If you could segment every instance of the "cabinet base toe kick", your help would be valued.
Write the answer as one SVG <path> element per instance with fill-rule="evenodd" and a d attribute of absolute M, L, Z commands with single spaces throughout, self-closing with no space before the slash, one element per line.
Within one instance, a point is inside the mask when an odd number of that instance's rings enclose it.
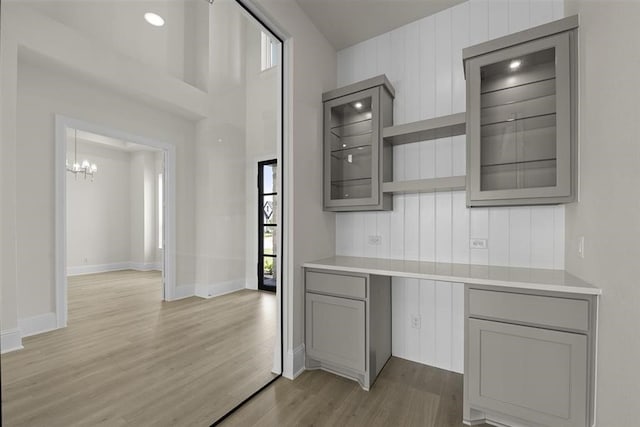
<path fill-rule="evenodd" d="M 319 361 L 307 356 L 305 366 L 305 370 L 322 370 L 342 377 L 347 379 L 356 381 L 364 391 L 369 391 L 376 378 L 354 370 L 327 362 Z"/>

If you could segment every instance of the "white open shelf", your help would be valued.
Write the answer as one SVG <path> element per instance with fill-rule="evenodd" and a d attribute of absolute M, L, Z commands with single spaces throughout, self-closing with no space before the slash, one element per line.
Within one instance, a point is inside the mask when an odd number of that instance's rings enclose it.
<path fill-rule="evenodd" d="M 456 136 L 465 134 L 466 130 L 466 113 L 463 112 L 405 124 L 387 127 L 383 128 L 383 141 L 396 145 L 405 144 L 440 138 Z"/>
<path fill-rule="evenodd" d="M 466 113 L 458 113 L 385 128 L 383 128 L 383 136 L 384 142 L 394 145 L 406 144 L 441 138 L 464 135 L 466 131 Z M 466 186 L 466 176 L 457 176 L 392 182 L 382 182 L 383 193 L 401 194 L 406 193 L 425 193 L 441 191 L 451 191 L 464 190 Z"/>

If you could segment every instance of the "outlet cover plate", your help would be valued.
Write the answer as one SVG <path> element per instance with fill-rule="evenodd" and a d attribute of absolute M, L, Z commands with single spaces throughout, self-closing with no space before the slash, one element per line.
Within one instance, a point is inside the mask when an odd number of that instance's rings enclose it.
<path fill-rule="evenodd" d="M 470 249 L 487 249 L 488 243 L 487 239 L 481 238 L 471 238 L 470 241 Z"/>

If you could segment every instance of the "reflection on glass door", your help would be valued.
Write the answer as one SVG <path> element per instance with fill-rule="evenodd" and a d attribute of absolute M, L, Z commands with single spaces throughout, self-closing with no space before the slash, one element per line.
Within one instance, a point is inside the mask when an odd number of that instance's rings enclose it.
<path fill-rule="evenodd" d="M 277 171 L 277 159 L 258 162 L 258 288 L 261 290 L 276 292 L 277 272 L 277 258 L 279 237 L 277 220 L 278 216 Z"/>

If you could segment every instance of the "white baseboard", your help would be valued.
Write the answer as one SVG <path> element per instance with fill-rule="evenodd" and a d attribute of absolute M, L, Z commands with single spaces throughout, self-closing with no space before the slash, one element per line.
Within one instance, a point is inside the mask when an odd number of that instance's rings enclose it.
<path fill-rule="evenodd" d="M 305 346 L 306 345 L 302 344 L 292 350 L 289 350 L 286 355 L 284 363 L 283 377 L 293 380 L 302 373 L 305 369 Z"/>
<path fill-rule="evenodd" d="M 21 332 L 19 328 L 14 328 L 0 332 L 0 353 L 2 354 L 23 349 Z"/>
<path fill-rule="evenodd" d="M 173 301 L 195 296 L 195 285 L 183 285 L 175 287 L 173 299 L 172 297 L 169 301 Z"/>
<path fill-rule="evenodd" d="M 238 279 L 222 282 L 214 283 L 206 285 L 196 285 L 195 290 L 195 295 L 202 298 L 211 298 L 235 292 L 240 290 L 245 289 L 245 283 L 244 279 Z"/>
<path fill-rule="evenodd" d="M 57 321 L 56 314 L 52 312 L 23 319 L 18 319 L 18 324 L 22 337 L 26 337 L 46 332 L 57 329 Z"/>
<path fill-rule="evenodd" d="M 130 265 L 129 269 L 140 271 L 145 271 L 162 270 L 162 263 L 137 263 L 131 262 Z"/>
<path fill-rule="evenodd" d="M 83 265 L 79 266 L 67 267 L 67 276 L 75 276 L 80 275 L 100 273 L 104 272 L 117 271 L 130 269 L 131 262 L 122 262 L 118 263 L 105 264 L 89 265 Z"/>
<path fill-rule="evenodd" d="M 114 271 L 131 270 L 143 271 L 162 270 L 162 263 L 138 263 L 128 261 L 130 262 L 123 262 L 107 264 L 86 265 L 67 267 L 67 276 L 75 276 L 80 275 L 101 273 Z"/>

